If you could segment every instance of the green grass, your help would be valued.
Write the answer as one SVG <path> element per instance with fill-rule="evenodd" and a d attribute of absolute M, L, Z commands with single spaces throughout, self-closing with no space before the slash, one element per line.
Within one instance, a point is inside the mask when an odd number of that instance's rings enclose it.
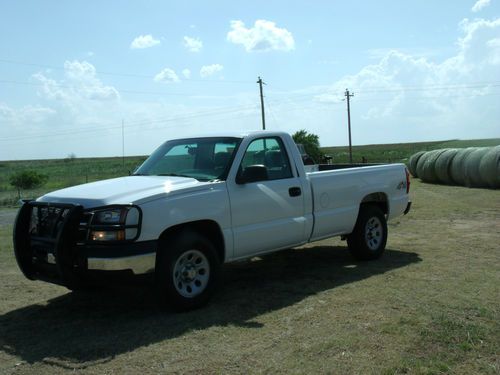
<path fill-rule="evenodd" d="M 352 149 L 354 162 L 360 162 L 364 156 L 369 163 L 390 163 L 399 162 L 406 163 L 411 155 L 419 151 L 427 151 L 436 149 L 449 148 L 482 147 L 500 145 L 500 138 L 492 139 L 464 140 L 452 140 L 429 142 L 392 144 L 353 146 Z M 349 161 L 349 151 L 348 147 L 323 147 L 322 150 L 325 154 L 332 156 L 334 163 L 344 163 Z"/>
<path fill-rule="evenodd" d="M 42 188 L 22 192 L 23 198 L 32 198 L 40 196 L 47 192 L 75 185 L 121 176 L 126 176 L 145 160 L 146 156 L 125 157 L 125 164 L 120 157 L 108 158 L 84 158 L 44 160 L 16 161 L 6 161 L 0 162 L 0 206 L 5 206 L 14 205 L 18 199 L 17 192 L 9 183 L 9 177 L 14 173 L 24 170 L 35 170 L 48 176 L 48 181 Z"/>
<path fill-rule="evenodd" d="M 221 287 L 211 303 L 203 309 L 183 314 L 175 314 L 158 310 L 155 295 L 145 288 L 104 289 L 82 294 L 70 292 L 62 287 L 25 279 L 18 270 L 12 252 L 12 223 L 15 210 L 0 208 L 0 374 L 130 373 L 156 374 L 160 373 L 247 374 L 251 373 L 306 374 L 500 374 L 500 306 L 499 302 L 500 268 L 500 193 L 494 190 L 425 184 L 413 178 L 411 186 L 412 209 L 408 215 L 390 222 L 387 249 L 382 259 L 371 262 L 356 262 L 349 255 L 345 243 L 337 239 L 331 239 L 224 267 Z"/>

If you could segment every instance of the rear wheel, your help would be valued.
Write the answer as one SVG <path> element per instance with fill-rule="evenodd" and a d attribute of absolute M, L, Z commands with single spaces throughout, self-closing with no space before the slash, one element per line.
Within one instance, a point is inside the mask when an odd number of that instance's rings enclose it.
<path fill-rule="evenodd" d="M 387 238 L 387 225 L 385 216 L 379 207 L 372 205 L 365 205 L 361 207 L 356 224 L 352 233 L 347 236 L 347 241 L 350 252 L 357 260 L 370 260 L 380 258 L 385 249 Z"/>
<path fill-rule="evenodd" d="M 215 248 L 211 242 L 200 234 L 190 231 L 184 231 L 173 239 L 162 241 L 159 251 L 155 275 L 156 285 L 161 303 L 169 306 L 178 311 L 186 311 L 200 307 L 207 303 L 214 291 L 219 274 L 220 264 Z"/>

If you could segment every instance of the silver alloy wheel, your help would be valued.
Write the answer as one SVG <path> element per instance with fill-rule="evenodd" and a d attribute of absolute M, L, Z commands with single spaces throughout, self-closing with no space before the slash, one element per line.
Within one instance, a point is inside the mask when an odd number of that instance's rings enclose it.
<path fill-rule="evenodd" d="M 173 282 L 178 293 L 182 296 L 188 298 L 192 298 L 197 296 L 203 292 L 206 288 L 210 277 L 210 265 L 206 256 L 201 251 L 194 249 L 185 252 L 179 256 L 174 266 L 173 273 Z"/>
<path fill-rule="evenodd" d="M 384 233 L 383 232 L 384 230 L 381 222 L 378 217 L 374 216 L 369 219 L 366 224 L 365 229 L 365 238 L 367 246 L 370 250 L 374 251 L 378 249 L 382 241 Z"/>

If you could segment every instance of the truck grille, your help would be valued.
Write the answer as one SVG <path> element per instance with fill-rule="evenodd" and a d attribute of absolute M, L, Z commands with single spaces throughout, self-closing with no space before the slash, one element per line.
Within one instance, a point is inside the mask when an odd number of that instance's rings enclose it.
<path fill-rule="evenodd" d="M 29 230 L 30 235 L 37 237 L 40 239 L 56 239 L 58 234 L 65 219 L 70 210 L 69 208 L 65 208 L 48 206 L 37 206 L 32 211 Z"/>
<path fill-rule="evenodd" d="M 14 228 L 14 250 L 18 264 L 22 272 L 30 279 L 50 280 L 55 283 L 65 285 L 70 282 L 75 268 L 79 265 L 75 246 L 79 221 L 82 216 L 83 207 L 71 204 L 26 201 L 20 209 L 17 216 Z"/>

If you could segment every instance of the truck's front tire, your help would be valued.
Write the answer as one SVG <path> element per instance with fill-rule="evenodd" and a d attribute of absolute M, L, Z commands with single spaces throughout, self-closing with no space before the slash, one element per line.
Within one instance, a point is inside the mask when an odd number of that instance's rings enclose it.
<path fill-rule="evenodd" d="M 207 238 L 195 232 L 187 230 L 172 238 L 167 238 L 161 241 L 157 261 L 155 276 L 155 282 L 161 304 L 169 306 L 178 311 L 185 311 L 195 309 L 206 304 L 214 291 L 219 274 L 220 264 L 215 247 Z"/>
<path fill-rule="evenodd" d="M 362 205 L 360 210 L 356 224 L 352 233 L 346 237 L 349 249 L 354 258 L 361 260 L 371 260 L 380 258 L 385 249 L 387 238 L 387 225 L 385 215 L 377 205 Z"/>

